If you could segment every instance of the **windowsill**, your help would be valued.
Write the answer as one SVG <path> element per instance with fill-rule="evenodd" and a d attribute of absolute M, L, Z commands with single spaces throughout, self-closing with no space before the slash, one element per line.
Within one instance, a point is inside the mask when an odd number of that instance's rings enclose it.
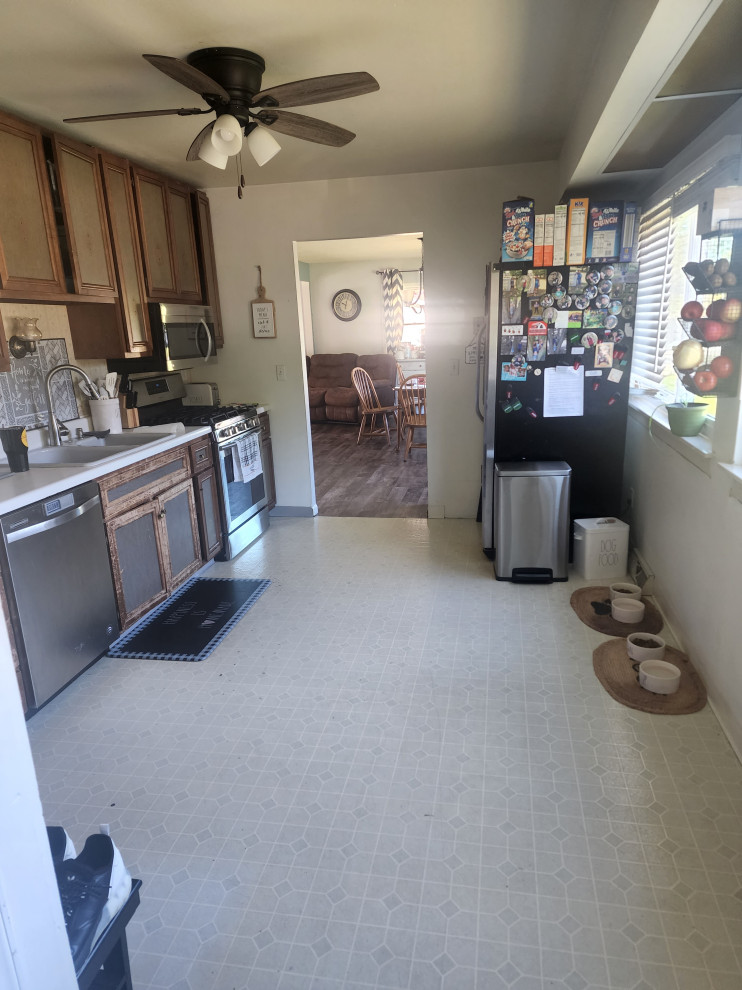
<path fill-rule="evenodd" d="M 686 437 L 677 436 L 670 431 L 664 402 L 655 396 L 637 395 L 629 395 L 629 412 L 635 419 L 647 422 L 649 431 L 653 440 L 664 444 L 674 450 L 709 477 L 713 460 L 713 449 L 711 441 L 706 436 Z"/>
<path fill-rule="evenodd" d="M 720 463 L 719 467 L 724 473 L 730 477 L 731 482 L 729 496 L 742 503 L 742 466 L 729 463 Z"/>

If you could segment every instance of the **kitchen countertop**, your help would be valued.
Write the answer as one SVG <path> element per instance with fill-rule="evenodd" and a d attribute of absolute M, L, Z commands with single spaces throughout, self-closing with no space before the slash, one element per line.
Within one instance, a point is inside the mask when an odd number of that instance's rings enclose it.
<path fill-rule="evenodd" d="M 32 467 L 26 472 L 14 473 L 0 479 L 0 514 L 4 514 L 39 500 L 47 498 L 83 483 L 93 480 L 152 456 L 181 446 L 201 436 L 211 434 L 210 426 L 185 427 L 184 433 L 152 434 L 152 440 L 141 445 L 117 452 L 110 457 L 94 461 L 85 465 L 62 465 L 51 467 Z M 7 464 L 0 462 L 0 474 L 7 469 Z"/>

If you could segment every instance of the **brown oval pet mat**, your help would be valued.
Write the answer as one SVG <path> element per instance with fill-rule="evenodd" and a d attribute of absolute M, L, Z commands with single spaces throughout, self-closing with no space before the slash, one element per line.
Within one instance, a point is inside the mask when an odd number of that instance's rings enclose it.
<path fill-rule="evenodd" d="M 593 653 L 593 665 L 596 676 L 609 694 L 617 701 L 631 708 L 652 714 L 687 714 L 699 711 L 705 707 L 707 698 L 705 687 L 687 656 L 678 650 L 667 646 L 664 659 L 678 667 L 682 673 L 678 691 L 670 695 L 655 694 L 641 687 L 638 681 L 638 663 L 629 659 L 625 638 L 610 640 L 600 645 Z"/>
<path fill-rule="evenodd" d="M 642 598 L 645 608 L 644 619 L 638 623 L 622 623 L 611 616 L 610 590 L 608 586 L 594 586 L 577 589 L 571 596 L 570 603 L 580 619 L 592 629 L 609 636 L 625 636 L 633 632 L 659 633 L 663 627 L 663 619 L 657 608 L 646 598 Z"/>

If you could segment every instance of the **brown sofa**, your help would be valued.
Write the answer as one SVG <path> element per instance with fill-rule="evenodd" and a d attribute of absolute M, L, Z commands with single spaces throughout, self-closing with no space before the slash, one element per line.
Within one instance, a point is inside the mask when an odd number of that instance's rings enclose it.
<path fill-rule="evenodd" d="M 308 379 L 310 422 L 339 422 L 356 423 L 360 421 L 358 396 L 352 384 L 351 377 L 352 368 L 359 366 L 365 369 L 373 380 L 382 406 L 395 402 L 393 388 L 396 375 L 395 358 L 389 354 L 358 355 L 351 353 L 336 354 L 316 354 L 308 359 Z"/>

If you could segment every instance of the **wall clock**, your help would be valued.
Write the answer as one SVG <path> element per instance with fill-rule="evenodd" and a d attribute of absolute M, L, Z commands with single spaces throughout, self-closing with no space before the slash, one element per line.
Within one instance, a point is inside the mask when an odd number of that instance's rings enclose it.
<path fill-rule="evenodd" d="M 344 321 L 350 321 L 354 319 L 359 315 L 361 308 L 361 300 L 359 296 L 355 291 L 348 289 L 339 290 L 333 297 L 332 302 L 332 310 L 337 318 Z"/>

